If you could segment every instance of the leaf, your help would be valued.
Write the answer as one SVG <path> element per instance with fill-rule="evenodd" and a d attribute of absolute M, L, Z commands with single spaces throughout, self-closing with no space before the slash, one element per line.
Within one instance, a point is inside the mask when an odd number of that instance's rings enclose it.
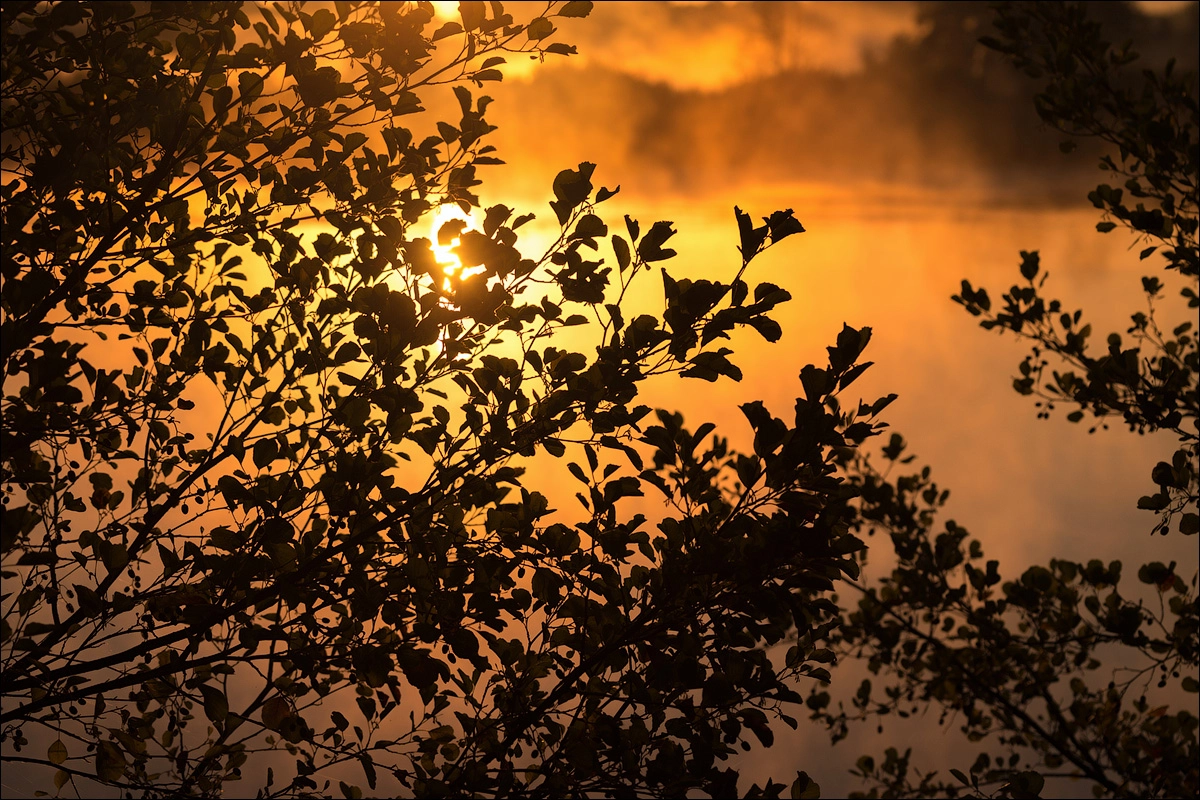
<path fill-rule="evenodd" d="M 612 237 L 612 245 L 618 264 L 619 269 L 623 271 L 628 268 L 631 262 L 631 251 L 629 245 L 623 238 L 615 234 Z"/>
<path fill-rule="evenodd" d="M 50 762 L 56 765 L 61 765 L 68 759 L 68 752 L 62 740 L 58 739 L 49 746 L 47 755 Z"/>
<path fill-rule="evenodd" d="M 573 18 L 583 18 L 588 16 L 593 9 L 594 3 L 589 0 L 570 0 L 563 8 L 559 10 L 558 15 L 562 17 Z"/>
<path fill-rule="evenodd" d="M 283 720 L 290 716 L 291 711 L 290 706 L 286 699 L 281 696 L 276 695 L 264 703 L 261 712 L 261 718 L 263 725 L 269 729 L 278 731 Z"/>
<path fill-rule="evenodd" d="M 114 782 L 122 778 L 126 767 L 126 759 L 120 748 L 113 741 L 102 741 L 97 744 L 96 761 L 96 772 L 101 781 Z"/>
<path fill-rule="evenodd" d="M 354 651 L 352 658 L 355 670 L 359 679 L 372 688 L 378 688 L 384 686 L 393 667 L 392 657 L 382 648 L 372 645 L 364 645 Z"/>
<path fill-rule="evenodd" d="M 374 719 L 376 712 L 376 704 L 374 698 L 361 696 L 356 698 L 356 703 L 364 717 L 368 722 Z"/>
<path fill-rule="evenodd" d="M 578 170 L 562 170 L 555 176 L 552 186 L 556 199 L 549 204 L 556 213 L 560 225 L 565 225 L 572 211 L 581 204 L 585 202 L 592 191 L 591 177 L 595 169 L 595 163 L 581 162 Z"/>
<path fill-rule="evenodd" d="M 743 263 L 748 263 L 762 249 L 769 232 L 767 226 L 754 228 L 750 216 L 735 205 L 734 211 L 739 231 L 740 242 L 739 249 L 742 255 Z"/>
<path fill-rule="evenodd" d="M 752 327 L 767 341 L 772 343 L 778 341 L 782 335 L 782 328 L 777 322 L 769 318 L 762 316 L 749 319 L 748 324 Z M 849 383 L 850 381 L 844 378 L 842 385 Z"/>
<path fill-rule="evenodd" d="M 96 548 L 101 560 L 110 572 L 116 572 L 122 569 L 127 565 L 129 560 L 127 548 L 123 543 L 116 543 L 99 541 Z"/>
<path fill-rule="evenodd" d="M 182 564 L 182 561 L 175 552 L 171 550 L 160 542 L 156 544 L 160 559 L 163 566 L 164 573 L 169 576 L 179 569 Z"/>
<path fill-rule="evenodd" d="M 457 22 L 449 21 L 444 24 L 433 33 L 431 40 L 435 42 L 440 40 L 463 32 L 463 26 Z"/>
<path fill-rule="evenodd" d="M 465 628 L 459 628 L 448 636 L 446 640 L 457 657 L 471 659 L 477 658 L 479 654 L 478 641 L 474 633 Z"/>
<path fill-rule="evenodd" d="M 587 214 L 579 219 L 574 233 L 572 238 L 592 238 L 605 235 L 607 232 L 607 227 L 599 217 L 593 214 Z"/>
<path fill-rule="evenodd" d="M 377 778 L 375 767 L 372 759 L 370 755 L 366 753 L 360 753 L 358 758 L 362 767 L 370 789 L 374 790 L 376 788 Z"/>
<path fill-rule="evenodd" d="M 661 247 L 662 245 L 676 233 L 673 227 L 673 223 L 669 221 L 657 221 L 639 242 L 637 247 L 637 251 L 640 258 L 647 263 L 665 260 L 676 256 L 676 250 Z"/>
<path fill-rule="evenodd" d="M 311 19 L 306 22 L 305 26 L 313 36 L 314 40 L 319 41 L 325 37 L 336 25 L 336 19 L 333 14 L 327 9 L 319 9 L 312 14 Z"/>
<path fill-rule="evenodd" d="M 735 307 L 741 306 L 748 294 L 749 288 L 747 283 L 740 279 L 738 279 L 733 282 L 731 289 L 731 305 Z"/>
<path fill-rule="evenodd" d="M 1145 510 L 1159 511 L 1167 507 L 1170 503 L 1170 497 L 1165 493 L 1161 493 L 1156 495 L 1141 496 L 1137 502 L 1137 508 Z"/>
<path fill-rule="evenodd" d="M 1022 261 L 1020 268 L 1021 275 L 1030 281 L 1038 274 L 1040 263 L 1040 255 L 1038 251 L 1029 252 L 1021 251 Z"/>
<path fill-rule="evenodd" d="M 727 348 L 721 348 L 718 350 L 699 353 L 688 361 L 689 367 L 680 373 L 683 377 L 695 377 L 714 383 L 722 374 L 738 382 L 742 379 L 743 374 L 738 367 L 728 360 L 727 356 L 733 352 Z"/>
<path fill-rule="evenodd" d="M 546 17 L 537 17 L 529 23 L 526 29 L 526 35 L 531 40 L 540 40 L 546 38 L 554 33 L 556 29 L 552 23 Z"/>
<path fill-rule="evenodd" d="M 485 3 L 478 0 L 464 0 L 458 3 L 459 13 L 463 23 L 463 27 L 468 31 L 474 30 L 480 27 L 486 19 L 486 10 Z"/>
<path fill-rule="evenodd" d="M 807 669 L 806 674 L 826 684 L 830 684 L 832 679 L 829 671 L 823 667 Z"/>
<path fill-rule="evenodd" d="M 764 747 L 771 747 L 774 742 L 774 734 L 769 725 L 753 725 L 749 725 L 751 730 L 759 740 Z"/>
<path fill-rule="evenodd" d="M 790 787 L 790 797 L 794 800 L 813 800 L 820 797 L 820 786 L 810 778 L 806 772 L 799 771 L 795 780 Z"/>
<path fill-rule="evenodd" d="M 277 447 L 276 442 L 272 439 L 263 439 L 256 442 L 252 449 L 253 462 L 256 467 L 263 468 L 269 465 L 276 459 L 277 453 Z"/>
<path fill-rule="evenodd" d="M 229 707 L 227 698 L 222 690 L 207 684 L 202 684 L 199 688 L 202 695 L 205 713 L 208 718 L 215 723 L 223 723 L 228 715 Z"/>
<path fill-rule="evenodd" d="M 1033 771 L 1024 771 L 1017 774 L 1009 784 L 1011 795 L 1019 800 L 1029 800 L 1040 797 L 1040 793 L 1045 783 L 1043 776 Z"/>
<path fill-rule="evenodd" d="M 795 219 L 791 208 L 772 212 L 769 218 L 763 218 L 767 225 L 772 243 L 776 244 L 793 235 L 807 232 L 799 220 Z"/>

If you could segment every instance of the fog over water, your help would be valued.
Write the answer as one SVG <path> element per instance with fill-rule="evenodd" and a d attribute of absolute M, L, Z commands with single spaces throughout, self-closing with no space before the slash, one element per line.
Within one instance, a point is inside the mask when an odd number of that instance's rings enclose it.
<path fill-rule="evenodd" d="M 1095 147 L 1085 146 L 1068 158 L 1057 152 L 1058 135 L 1040 125 L 1031 103 L 1037 84 L 976 40 L 991 31 L 991 12 L 985 3 L 599 3 L 586 21 L 564 21 L 558 37 L 579 47 L 579 56 L 551 58 L 532 69 L 526 63 L 502 85 L 487 88 L 498 99 L 489 118 L 501 127 L 492 138 L 514 169 L 500 170 L 511 189 L 540 198 L 556 170 L 584 159 L 595 162 L 630 191 L 649 198 L 678 193 L 693 199 L 725 196 L 740 189 L 792 183 L 827 183 L 845 189 L 884 184 L 962 192 L 1009 203 L 1080 201 L 1095 178 Z M 1174 54 L 1181 69 L 1196 69 L 1197 6 L 1187 2 L 1172 16 L 1147 17 L 1125 3 L 1098 3 L 1089 12 L 1106 23 L 1114 41 L 1132 37 L 1148 65 L 1159 65 Z"/>

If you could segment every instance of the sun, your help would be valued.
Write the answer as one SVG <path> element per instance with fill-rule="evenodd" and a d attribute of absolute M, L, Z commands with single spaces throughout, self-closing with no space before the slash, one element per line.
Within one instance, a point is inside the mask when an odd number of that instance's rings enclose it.
<path fill-rule="evenodd" d="M 434 8 L 436 18 L 445 20 L 448 19 L 455 19 L 458 15 L 458 8 L 459 4 L 457 0 L 441 1 L 435 0 L 432 4 Z"/>
<path fill-rule="evenodd" d="M 439 232 L 448 224 L 460 220 L 464 225 L 463 230 L 473 229 L 476 223 L 471 214 L 462 210 L 458 205 L 450 203 L 439 206 L 434 212 L 430 224 L 429 237 L 436 262 L 441 266 L 445 278 L 443 288 L 449 290 L 451 276 L 466 277 L 483 269 L 479 266 L 465 271 L 455 251 L 461 240 L 456 236 L 445 244 L 439 243 Z"/>

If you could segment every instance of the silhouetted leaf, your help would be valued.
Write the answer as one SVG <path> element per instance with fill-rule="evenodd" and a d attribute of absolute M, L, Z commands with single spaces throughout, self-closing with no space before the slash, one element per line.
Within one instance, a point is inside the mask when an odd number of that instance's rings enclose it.
<path fill-rule="evenodd" d="M 578 18 L 587 17 L 592 11 L 594 4 L 589 0 L 569 0 L 558 12 L 559 16 L 566 17 L 574 17 Z"/>
<path fill-rule="evenodd" d="M 538 17 L 531 21 L 526 28 L 527 37 L 531 40 L 541 40 L 553 34 L 555 29 L 552 23 L 547 19 L 543 17 Z"/>
<path fill-rule="evenodd" d="M 96 774 L 100 780 L 110 782 L 120 780 L 124 774 L 127 762 L 123 753 L 117 745 L 110 741 L 99 741 L 96 747 Z"/>
<path fill-rule="evenodd" d="M 219 724 L 223 723 L 228 715 L 229 707 L 227 698 L 221 690 L 207 684 L 202 684 L 199 689 L 203 698 L 203 703 L 206 716 L 212 721 Z"/>

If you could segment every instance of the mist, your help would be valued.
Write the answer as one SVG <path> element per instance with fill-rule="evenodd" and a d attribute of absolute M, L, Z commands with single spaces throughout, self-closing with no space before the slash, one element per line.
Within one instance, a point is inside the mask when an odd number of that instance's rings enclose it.
<path fill-rule="evenodd" d="M 603 176 L 644 198 L 681 195 L 696 200 L 771 185 L 822 186 L 834 195 L 860 199 L 864 190 L 951 193 L 986 204 L 1076 204 L 1097 181 L 1096 158 L 1102 149 L 1089 141 L 1068 156 L 1057 150 L 1063 136 L 1040 122 L 1031 103 L 1038 85 L 977 40 L 993 30 L 986 2 L 837 4 L 795 3 L 599 3 L 586 23 L 562 28 L 557 37 L 578 47 L 580 54 L 513 71 L 504 84 L 487 86 L 497 100 L 488 119 L 500 129 L 491 138 L 510 167 L 496 171 L 506 195 L 542 196 L 556 172 L 584 160 L 598 162 Z M 1179 69 L 1196 69 L 1197 3 L 1185 3 L 1175 13 L 1147 15 L 1130 3 L 1096 3 L 1089 9 L 1116 41 L 1131 37 L 1147 66 L 1160 66 L 1170 52 L 1179 55 Z"/>

